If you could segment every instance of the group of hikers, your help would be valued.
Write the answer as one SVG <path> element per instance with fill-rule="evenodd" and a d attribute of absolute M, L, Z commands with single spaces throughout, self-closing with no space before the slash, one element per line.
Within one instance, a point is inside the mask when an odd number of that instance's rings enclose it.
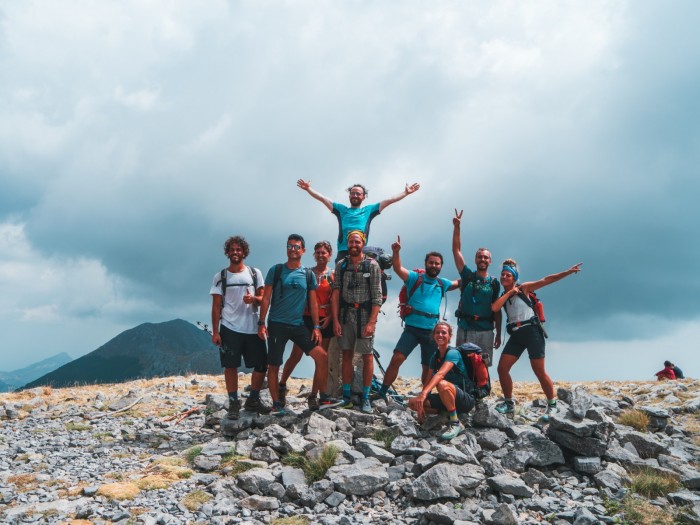
<path fill-rule="evenodd" d="M 334 271 L 329 266 L 334 249 L 327 240 L 314 244 L 315 267 L 308 268 L 301 264 L 307 246 L 302 235 L 290 234 L 286 242 L 287 261 L 270 267 L 264 279 L 260 270 L 244 264 L 251 247 L 241 235 L 228 238 L 223 248 L 230 265 L 214 275 L 210 293 L 212 297 L 212 340 L 219 348 L 229 400 L 228 418 L 238 418 L 241 406 L 238 396 L 238 370 L 243 359 L 252 372 L 250 391 L 243 408 L 249 411 L 285 415 L 287 381 L 305 353 L 316 364 L 308 406 L 312 411 L 332 407 L 353 408 L 352 386 L 354 353 L 362 356 L 362 390 L 358 409 L 372 413 L 370 391 L 374 374 L 374 334 L 384 297 L 381 266 L 375 258 L 365 253 L 371 221 L 387 207 L 419 190 L 419 184 L 406 185 L 402 194 L 363 207 L 368 191 L 361 183 L 348 188 L 350 206 L 332 201 L 312 188 L 309 181 L 299 180 L 297 186 L 325 205 L 337 218 L 339 227 Z M 504 399 L 494 408 L 502 414 L 514 413 L 513 384 L 509 371 L 525 351 L 549 403 L 542 418 L 545 422 L 557 409 L 553 382 L 545 370 L 545 332 L 538 315 L 535 291 L 581 270 L 581 263 L 536 281 L 520 283 L 518 264 L 512 259 L 504 260 L 499 279 L 488 274 L 492 256 L 487 248 L 477 248 L 473 268 L 468 267 L 461 250 L 461 211 L 454 210 L 452 252 L 460 278 L 451 281 L 440 277 L 444 257 L 436 250 L 426 253 L 423 270 L 408 270 L 402 265 L 400 236 L 392 245 L 391 267 L 404 284 L 401 316 L 405 325 L 375 398 L 387 397 L 401 367 L 415 348 L 420 346 L 422 391 L 408 402 L 421 420 L 426 413 L 447 412 L 449 420 L 442 439 L 452 439 L 464 430 L 457 414 L 469 412 L 476 404 L 475 394 L 466 382 L 468 365 L 457 347 L 469 342 L 479 348 L 484 365 L 492 365 L 494 352 L 502 343 L 502 309 L 506 310 L 506 329 L 509 337 L 503 349 L 497 368 Z M 327 389 L 329 377 L 328 347 L 334 336 L 342 353 L 342 395 L 339 400 Z M 440 308 L 446 292 L 460 289 L 455 347 L 450 345 L 454 327 L 440 319 Z M 266 374 L 273 405 L 267 407 L 259 397 Z M 290 339 L 294 345 L 280 375 L 285 345 Z"/>

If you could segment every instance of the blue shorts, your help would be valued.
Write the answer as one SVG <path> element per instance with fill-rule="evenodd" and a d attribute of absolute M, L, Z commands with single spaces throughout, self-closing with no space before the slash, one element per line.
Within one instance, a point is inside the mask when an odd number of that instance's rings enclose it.
<path fill-rule="evenodd" d="M 425 366 L 429 366 L 430 359 L 437 350 L 437 345 L 432 336 L 432 330 L 417 328 L 406 325 L 402 334 L 396 345 L 394 352 L 399 352 L 407 358 L 412 352 L 419 344 L 421 348 L 421 364 Z"/>

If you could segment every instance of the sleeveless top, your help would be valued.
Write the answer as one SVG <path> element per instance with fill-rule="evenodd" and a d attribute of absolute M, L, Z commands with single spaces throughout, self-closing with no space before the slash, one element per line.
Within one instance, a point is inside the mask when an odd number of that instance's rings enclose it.
<path fill-rule="evenodd" d="M 507 316 L 507 324 L 528 321 L 535 315 L 535 313 L 532 308 L 527 305 L 519 295 L 511 297 L 505 302 L 504 306 Z"/>

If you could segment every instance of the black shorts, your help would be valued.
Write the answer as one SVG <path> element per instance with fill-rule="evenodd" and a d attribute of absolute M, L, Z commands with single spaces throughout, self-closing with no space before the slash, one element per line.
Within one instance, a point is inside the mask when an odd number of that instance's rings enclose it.
<path fill-rule="evenodd" d="M 512 355 L 518 358 L 522 355 L 526 348 L 528 352 L 529 359 L 539 359 L 545 357 L 545 340 L 541 330 L 537 325 L 526 325 L 514 331 L 510 336 L 503 350 L 502 354 Z"/>
<path fill-rule="evenodd" d="M 457 412 L 467 414 L 475 405 L 475 401 L 473 397 L 465 392 L 459 387 L 455 385 L 456 393 L 455 403 Z M 445 406 L 437 393 L 430 393 L 427 397 L 431 407 L 443 411 L 447 410 Z"/>
<path fill-rule="evenodd" d="M 437 350 L 437 345 L 432 336 L 432 330 L 418 328 L 406 325 L 402 334 L 396 345 L 395 352 L 399 352 L 406 357 L 410 355 L 416 346 L 420 345 L 421 349 L 421 365 L 425 366 L 429 366 L 430 359 Z"/>
<path fill-rule="evenodd" d="M 282 323 L 270 322 L 267 327 L 268 331 L 268 363 L 272 366 L 281 366 L 283 362 L 283 356 L 286 343 L 290 340 L 295 344 L 308 356 L 310 351 L 317 346 L 311 339 L 311 335 L 308 329 L 303 325 L 296 326 Z"/>
<path fill-rule="evenodd" d="M 246 367 L 261 370 L 267 366 L 267 349 L 264 341 L 259 338 L 257 334 L 244 334 L 229 329 L 225 326 L 221 325 L 220 330 L 220 334 L 222 342 L 222 348 L 220 352 L 220 356 L 221 366 L 225 368 L 239 368 L 241 365 L 241 355 L 244 358 Z"/>
<path fill-rule="evenodd" d="M 329 339 L 334 336 L 332 320 L 325 329 L 321 328 L 321 334 L 323 339 Z M 304 326 L 312 333 L 314 325 L 312 318 L 309 316 L 304 316 L 303 321 L 304 319 Z"/>

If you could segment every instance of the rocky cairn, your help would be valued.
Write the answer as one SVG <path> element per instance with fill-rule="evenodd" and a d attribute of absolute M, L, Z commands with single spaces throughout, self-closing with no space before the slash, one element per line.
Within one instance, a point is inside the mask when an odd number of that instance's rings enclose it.
<path fill-rule="evenodd" d="M 0 396 L 0 523 L 148 524 L 231 523 L 318 523 L 326 525 L 363 523 L 434 524 L 588 524 L 621 522 L 619 503 L 632 496 L 632 479 L 643 471 L 677 481 L 677 489 L 665 495 L 646 498 L 646 502 L 689 523 L 700 524 L 700 449 L 694 441 L 700 407 L 700 382 L 636 383 L 591 383 L 558 389 L 560 411 L 546 426 L 536 422 L 543 403 L 535 401 L 518 405 L 515 417 L 507 418 L 494 411 L 495 398 L 482 402 L 464 421 L 468 431 L 447 443 L 438 439 L 442 418 L 432 415 L 420 426 L 407 408 L 392 401 L 376 401 L 374 414 L 334 409 L 310 413 L 305 410 L 305 385 L 287 399 L 291 412 L 285 417 L 259 416 L 242 411 L 237 421 L 226 418 L 227 399 L 218 378 L 199 376 L 134 382 L 118 386 L 41 389 Z M 633 408 L 647 415 L 649 428 L 639 431 L 618 422 L 621 411 Z"/>

